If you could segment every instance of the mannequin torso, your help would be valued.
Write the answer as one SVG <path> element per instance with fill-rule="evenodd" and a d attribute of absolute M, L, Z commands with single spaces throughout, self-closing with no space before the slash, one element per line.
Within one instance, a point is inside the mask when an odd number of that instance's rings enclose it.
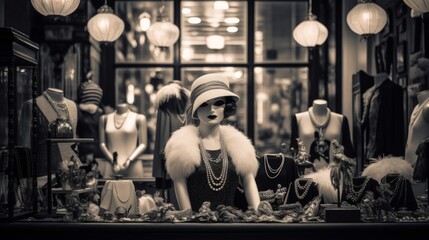
<path fill-rule="evenodd" d="M 326 157 L 321 157 L 313 158 L 316 156 L 310 156 L 314 162 L 313 162 L 316 169 L 317 170 L 327 166 L 329 161 L 330 140 L 336 139 L 340 142 L 342 142 L 342 126 L 343 116 L 339 114 L 331 112 L 327 106 L 327 101 L 319 99 L 314 101 L 312 107 L 310 107 L 308 111 L 296 114 L 296 120 L 297 118 L 299 140 L 302 140 L 307 150 L 310 151 L 312 147 L 317 140 L 315 140 L 315 131 L 320 140 L 326 139 L 323 144 L 328 144 L 328 146 L 323 146 L 323 153 Z"/>
<path fill-rule="evenodd" d="M 408 132 L 408 137 L 405 152 L 405 159 L 413 165 L 414 165 L 417 159 L 416 151 L 421 141 L 429 136 L 429 89 L 421 92 L 417 95 L 418 103 L 414 109 L 411 116 L 410 121 Z"/>
<path fill-rule="evenodd" d="M 102 175 L 106 177 L 111 177 L 114 173 L 123 175 L 126 177 L 136 178 L 143 177 L 143 166 L 141 161 L 136 161 L 138 156 L 146 149 L 147 143 L 147 126 L 146 119 L 144 115 L 133 112 L 129 109 L 128 104 L 118 104 L 115 112 L 100 117 L 99 129 L 100 135 L 100 149 L 108 161 L 113 164 L 107 164 L 111 167 Z M 112 154 L 117 153 L 117 162 L 113 163 L 114 158 Z"/>
<path fill-rule="evenodd" d="M 53 88 L 48 88 L 43 94 L 36 98 L 37 109 L 41 114 L 37 114 L 38 128 L 38 137 L 40 141 L 48 138 L 48 124 L 60 117 L 58 111 L 54 109 L 53 105 L 58 104 L 65 104 L 66 110 L 61 115 L 67 116 L 68 120 L 73 128 L 73 136 L 76 136 L 77 116 L 77 108 L 75 102 L 66 98 L 65 98 L 62 90 Z M 54 146 L 51 154 L 52 158 L 52 164 L 51 169 L 56 169 L 58 162 L 64 159 L 70 159 L 72 156 L 80 162 L 78 157 L 71 147 L 74 143 L 59 143 Z M 38 149 L 38 153 L 37 176 L 43 176 L 47 174 L 47 152 L 45 143 L 36 144 Z M 31 147 L 31 118 L 23 120 L 22 140 L 23 140 L 22 144 L 25 146 Z M 23 112 L 31 112 L 32 106 L 32 100 L 28 100 L 23 107 Z M 53 104 L 49 102 L 49 101 L 55 102 Z"/>

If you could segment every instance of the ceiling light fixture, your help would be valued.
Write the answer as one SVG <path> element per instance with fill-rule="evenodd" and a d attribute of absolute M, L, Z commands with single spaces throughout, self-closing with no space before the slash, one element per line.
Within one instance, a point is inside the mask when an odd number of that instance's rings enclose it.
<path fill-rule="evenodd" d="M 168 17 L 164 15 L 164 7 L 165 9 L 164 2 L 159 10 L 159 13 L 157 17 L 157 22 L 151 25 L 147 31 L 147 36 L 150 42 L 154 45 L 162 50 L 168 48 L 174 44 L 178 39 L 180 34 L 179 28 L 175 25 L 169 21 Z"/>
<path fill-rule="evenodd" d="M 31 0 L 31 2 L 34 8 L 41 14 L 45 16 L 67 16 L 74 12 L 78 7 L 80 2 L 80 0 Z"/>
<path fill-rule="evenodd" d="M 359 0 L 358 4 L 350 10 L 350 11 L 347 15 L 347 23 L 351 30 L 356 33 L 366 38 L 370 37 L 378 33 L 383 29 L 387 22 L 387 14 L 385 10 L 370 0 Z"/>
<path fill-rule="evenodd" d="M 429 12 L 429 0 L 403 0 L 405 4 L 415 11 L 416 11 L 420 13 L 424 13 Z"/>
<path fill-rule="evenodd" d="M 139 16 L 139 24 L 142 31 L 145 32 L 148 30 L 151 25 L 151 18 L 150 14 L 145 11 L 141 14 Z"/>
<path fill-rule="evenodd" d="M 87 24 L 88 30 L 91 36 L 97 41 L 106 44 L 111 43 L 115 41 L 120 37 L 124 30 L 125 25 L 122 19 L 115 15 L 113 9 L 107 5 L 107 0 L 105 0 L 105 4 L 98 9 L 97 14 L 90 19 Z"/>
<path fill-rule="evenodd" d="M 326 40 L 328 36 L 328 29 L 324 25 L 317 21 L 317 17 L 312 12 L 312 2 L 313 1 L 309 0 L 309 5 L 308 18 L 304 21 L 297 25 L 293 31 L 293 37 L 297 43 L 304 47 L 314 47 L 317 45 L 322 45 Z"/>

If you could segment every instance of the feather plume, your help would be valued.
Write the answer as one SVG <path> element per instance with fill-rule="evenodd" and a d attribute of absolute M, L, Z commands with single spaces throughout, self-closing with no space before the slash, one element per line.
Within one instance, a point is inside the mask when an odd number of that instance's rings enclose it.
<path fill-rule="evenodd" d="M 362 172 L 362 176 L 368 176 L 376 180 L 380 183 L 382 178 L 388 174 L 399 174 L 403 176 L 407 179 L 411 181 L 413 174 L 413 169 L 410 163 L 399 157 L 388 156 L 380 158 L 366 167 L 366 169 Z"/>

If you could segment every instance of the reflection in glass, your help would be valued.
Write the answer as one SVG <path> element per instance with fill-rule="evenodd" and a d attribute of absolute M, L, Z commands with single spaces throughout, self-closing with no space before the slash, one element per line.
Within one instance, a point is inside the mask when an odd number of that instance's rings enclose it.
<path fill-rule="evenodd" d="M 128 103 L 133 111 L 145 115 L 148 127 L 148 146 L 145 152 L 149 153 L 153 152 L 156 122 L 156 111 L 154 106 L 156 94 L 160 88 L 173 79 L 173 69 L 167 68 L 142 68 L 136 69 L 132 68 L 116 69 L 116 97 L 117 95 L 116 103 Z"/>
<path fill-rule="evenodd" d="M 181 1 L 182 8 L 181 23 L 181 62 L 186 63 L 245 63 L 247 60 L 246 47 L 247 49 L 247 3 L 243 1 Z"/>
<path fill-rule="evenodd" d="M 121 36 L 115 43 L 116 54 L 115 58 L 117 63 L 173 63 L 173 51 L 172 47 L 163 49 L 156 47 L 148 40 L 146 31 L 149 26 L 147 25 L 155 22 L 159 14 L 159 10 L 164 3 L 164 8 L 163 12 L 170 22 L 173 20 L 173 1 L 116 1 L 115 10 L 117 14 L 125 23 L 125 28 L 124 32 Z"/>
<path fill-rule="evenodd" d="M 192 85 L 193 81 L 204 74 L 222 72 L 229 76 L 230 85 L 230 89 L 240 97 L 240 100 L 237 104 L 237 113 L 224 120 L 223 124 L 229 124 L 233 125 L 238 129 L 245 133 L 247 128 L 247 123 L 246 119 L 247 109 L 247 71 L 245 68 L 223 67 L 206 67 L 204 68 L 183 68 L 181 76 L 183 82 L 183 86 L 190 90 Z"/>
<path fill-rule="evenodd" d="M 263 153 L 267 153 L 282 152 L 281 143 L 290 143 L 291 125 L 291 117 L 298 112 L 305 111 L 307 106 L 308 78 L 308 68 L 255 68 L 255 135 L 255 146 L 258 152 Z"/>
<path fill-rule="evenodd" d="M 282 2 L 278 1 L 274 2 L 259 1 L 255 3 L 255 50 L 254 54 L 255 62 L 260 62 L 264 63 L 271 62 L 307 62 L 308 50 L 305 48 L 298 45 L 292 38 L 292 32 L 295 27 L 307 17 L 307 1 L 293 2 Z"/>

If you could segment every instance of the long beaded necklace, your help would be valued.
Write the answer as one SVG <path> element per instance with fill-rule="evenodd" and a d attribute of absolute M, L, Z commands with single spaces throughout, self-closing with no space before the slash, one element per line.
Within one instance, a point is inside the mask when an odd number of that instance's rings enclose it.
<path fill-rule="evenodd" d="M 297 198 L 301 200 L 305 198 L 309 191 L 312 185 L 313 181 L 312 179 L 296 179 L 294 183 L 295 193 L 297 197 Z M 306 181 L 304 185 L 302 186 L 300 183 L 301 180 L 305 180 Z M 302 194 L 299 193 L 299 190 L 303 191 L 302 192 Z"/>
<path fill-rule="evenodd" d="M 114 120 L 114 125 L 116 129 L 121 129 L 124 124 L 126 121 L 129 114 L 130 110 L 128 110 L 123 120 L 119 125 L 120 126 L 118 126 L 116 118 L 116 115 L 119 113 L 115 112 L 113 116 Z"/>
<path fill-rule="evenodd" d="M 362 184 L 357 186 L 353 184 L 353 181 L 351 181 L 349 186 L 348 193 L 347 192 L 346 198 L 352 200 L 353 202 L 357 202 L 362 195 L 365 190 L 368 183 L 370 179 L 370 177 L 366 177 L 363 183 Z M 355 191 L 355 189 L 360 189 L 357 191 Z"/>
<path fill-rule="evenodd" d="M 319 153 L 323 153 L 327 150 L 329 146 L 326 145 L 324 133 L 326 129 L 326 128 L 330 121 L 331 113 L 330 109 L 328 107 L 327 110 L 326 117 L 322 123 L 320 124 L 317 123 L 315 118 L 314 111 L 313 107 L 311 107 L 308 112 L 310 117 L 310 119 L 313 125 L 316 129 L 319 134 L 319 138 L 317 142 L 316 143 L 317 149 Z"/>
<path fill-rule="evenodd" d="M 212 159 L 202 143 L 202 139 L 200 138 L 199 146 L 202 153 L 202 159 L 204 163 L 206 169 L 206 173 L 209 187 L 214 191 L 219 191 L 223 189 L 227 180 L 228 174 L 228 157 L 226 152 L 226 148 L 223 141 L 222 137 L 220 137 L 221 149 L 221 151 L 219 155 L 216 160 Z M 211 163 L 217 163 L 221 162 L 222 160 L 222 167 L 221 172 L 219 176 L 216 176 L 211 166 Z"/>
<path fill-rule="evenodd" d="M 47 100 L 56 113 L 59 119 L 68 120 L 69 118 L 69 114 L 67 106 L 65 103 L 66 102 L 58 102 L 53 100 L 45 90 L 43 93 L 43 95 Z"/>
<path fill-rule="evenodd" d="M 264 155 L 264 164 L 265 172 L 268 178 L 273 179 L 277 178 L 281 172 L 282 168 L 283 168 L 285 160 L 285 158 L 283 154 L 280 154 L 281 158 L 281 162 L 278 168 L 276 169 L 272 168 L 269 163 L 268 156 L 269 154 L 265 154 L 267 155 Z M 271 156 L 275 156 L 277 157 L 279 155 L 270 155 Z"/>

